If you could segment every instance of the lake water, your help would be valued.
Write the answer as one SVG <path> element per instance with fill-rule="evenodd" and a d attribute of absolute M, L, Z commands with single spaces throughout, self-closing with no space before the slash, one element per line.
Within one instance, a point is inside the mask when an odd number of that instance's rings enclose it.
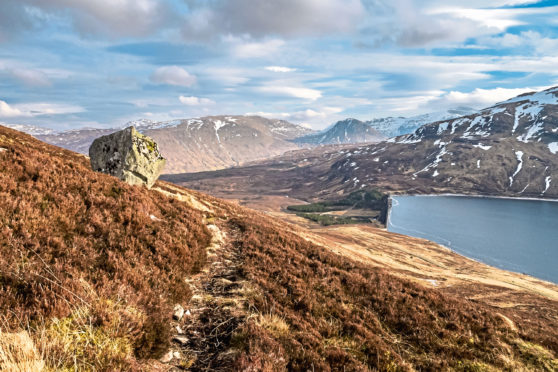
<path fill-rule="evenodd" d="M 443 245 L 458 253 L 499 268 L 531 275 L 558 284 L 558 202 L 451 196 L 397 196 L 392 198 L 392 207 L 388 224 L 389 231 L 427 239 Z"/>

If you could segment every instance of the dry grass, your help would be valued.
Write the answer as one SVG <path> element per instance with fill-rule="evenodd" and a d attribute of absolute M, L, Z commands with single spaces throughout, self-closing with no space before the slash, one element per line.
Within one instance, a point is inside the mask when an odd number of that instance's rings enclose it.
<path fill-rule="evenodd" d="M 40 372 L 45 370 L 45 363 L 34 344 L 32 339 L 26 331 L 22 331 L 17 333 L 5 333 L 0 330 L 0 370 L 7 372 Z"/>
<path fill-rule="evenodd" d="M 257 215 L 245 215 L 231 221 L 244 233 L 238 242 L 244 262 L 242 271 L 254 289 L 247 308 L 257 314 L 280 314 L 280 318 L 263 315 L 252 317 L 237 332 L 235 344 L 241 351 L 236 368 L 256 370 L 273 365 L 293 371 L 379 370 L 384 371 L 435 371 L 450 370 L 473 371 L 511 370 L 543 370 L 552 371 L 556 350 L 552 349 L 553 342 L 543 346 L 546 336 L 542 334 L 528 341 L 523 332 L 532 326 L 527 323 L 521 324 L 522 332 L 515 331 L 491 309 L 485 306 L 460 299 L 391 275 L 381 269 L 371 267 L 334 254 L 291 233 L 279 222 Z M 519 346 L 526 342 L 537 343 L 537 347 L 528 352 Z"/>
<path fill-rule="evenodd" d="M 0 147 L 7 149 L 0 153 L 0 316 L 5 320 L 6 332 L 16 332 L 27 328 L 33 333 L 45 332 L 51 342 L 50 357 L 63 360 L 63 364 L 74 354 L 75 363 L 89 363 L 99 370 L 132 369 L 135 360 L 157 357 L 167 349 L 169 342 L 169 322 L 174 304 L 187 302 L 192 293 L 184 279 L 203 268 L 206 260 L 206 249 L 212 236 L 203 223 L 204 215 L 187 204 L 142 187 L 129 186 L 113 177 L 91 171 L 88 160 L 82 156 L 48 145 L 21 133 L 0 127 Z M 107 361 L 98 360 L 98 351 L 108 354 Z"/>

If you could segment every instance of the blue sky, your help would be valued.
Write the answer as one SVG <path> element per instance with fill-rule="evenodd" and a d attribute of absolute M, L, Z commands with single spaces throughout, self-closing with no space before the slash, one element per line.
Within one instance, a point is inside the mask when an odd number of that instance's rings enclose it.
<path fill-rule="evenodd" d="M 508 0 L 481 1 L 429 0 L 277 0 L 270 1 L 232 0 L 1 0 L 0 5 L 0 122 L 37 125 L 61 130 L 85 127 L 116 127 L 138 118 L 161 120 L 223 114 L 256 114 L 306 124 L 320 130 L 337 120 L 348 117 L 367 119 L 388 116 L 408 116 L 462 106 L 481 108 L 528 91 L 558 85 L 558 1 Z"/>

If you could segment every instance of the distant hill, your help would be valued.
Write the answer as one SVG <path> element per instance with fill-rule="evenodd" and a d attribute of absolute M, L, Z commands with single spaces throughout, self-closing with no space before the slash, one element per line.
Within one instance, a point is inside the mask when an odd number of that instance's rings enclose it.
<path fill-rule="evenodd" d="M 213 116 L 194 119 L 188 119 L 159 122 L 155 122 L 148 120 L 139 120 L 128 123 L 124 126 L 134 125 L 141 132 L 155 139 L 162 153 L 168 159 L 165 173 L 178 173 L 220 169 L 238 165 L 250 161 L 264 159 L 279 155 L 285 152 L 300 148 L 290 140 L 308 134 L 311 130 L 285 121 L 268 119 L 256 116 Z M 80 129 L 58 133 L 37 135 L 37 139 L 87 155 L 89 147 L 95 138 L 111 133 L 118 129 Z"/>
<path fill-rule="evenodd" d="M 171 180 L 207 190 L 214 189 L 234 178 L 237 186 L 248 192 L 255 189 L 272 194 L 288 189 L 290 197 L 311 198 L 327 198 L 365 188 L 374 187 L 389 192 L 410 194 L 439 193 L 459 193 L 504 196 L 547 198 L 558 199 L 558 87 L 541 92 L 525 94 L 469 115 L 424 125 L 411 134 L 400 136 L 378 144 L 364 145 L 339 151 L 327 151 L 310 157 L 304 153 L 297 158 L 296 154 L 291 154 L 251 167 L 187 176 L 177 176 Z"/>
<path fill-rule="evenodd" d="M 366 123 L 355 119 L 346 119 L 336 123 L 332 126 L 324 131 L 296 138 L 294 142 L 305 144 L 320 145 L 335 144 L 358 143 L 365 143 L 378 142 L 386 138 L 376 130 Z"/>

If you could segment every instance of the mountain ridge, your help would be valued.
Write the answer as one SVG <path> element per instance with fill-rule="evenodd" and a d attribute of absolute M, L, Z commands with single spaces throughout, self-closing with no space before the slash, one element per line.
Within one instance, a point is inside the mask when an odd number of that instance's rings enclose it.
<path fill-rule="evenodd" d="M 159 122 L 143 119 L 132 121 L 123 126 L 135 126 L 138 131 L 155 139 L 159 144 L 162 153 L 169 160 L 166 169 L 166 173 L 176 173 L 220 169 L 239 165 L 245 162 L 272 157 L 300 148 L 290 140 L 308 133 L 312 130 L 282 120 L 268 119 L 256 116 L 239 116 L 221 115 L 190 119 L 181 119 Z M 95 129 L 91 128 L 50 134 L 36 135 L 40 140 L 88 155 L 89 147 L 95 138 L 114 132 L 118 129 Z"/>
<path fill-rule="evenodd" d="M 248 190 L 256 189 L 273 194 L 287 189 L 289 195 L 305 199 L 329 198 L 364 188 L 378 188 L 391 193 L 424 194 L 448 193 L 522 197 L 558 198 L 558 88 L 551 88 L 546 91 L 519 96 L 467 116 L 431 123 L 420 127 L 413 133 L 393 138 L 381 143 L 361 146 L 309 156 L 305 154 L 297 158 L 296 154 L 289 154 L 269 162 L 242 169 L 167 178 L 197 188 L 212 189 L 211 182 L 215 185 L 227 183 L 228 177 L 235 177 L 236 187 Z"/>

